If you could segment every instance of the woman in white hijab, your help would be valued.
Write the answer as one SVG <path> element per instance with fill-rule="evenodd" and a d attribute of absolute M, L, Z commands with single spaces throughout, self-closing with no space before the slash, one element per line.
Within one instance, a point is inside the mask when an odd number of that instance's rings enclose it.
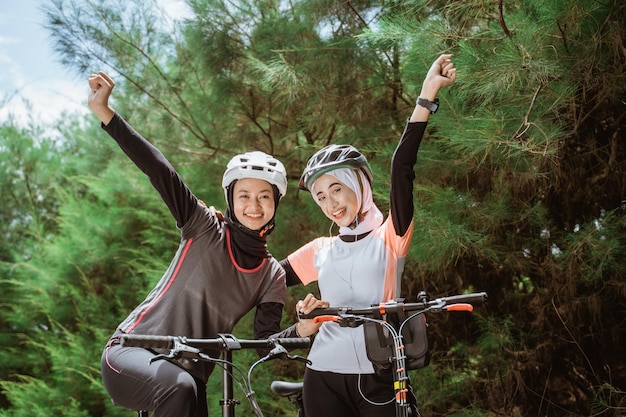
<path fill-rule="evenodd" d="M 351 145 L 330 145 L 315 153 L 309 160 L 300 180 L 299 188 L 308 191 L 326 216 L 339 227 L 339 236 L 318 237 L 294 252 L 281 262 L 287 274 L 287 284 L 318 282 L 321 298 L 332 306 L 365 307 L 395 299 L 399 296 L 400 279 L 413 234 L 413 168 L 417 158 L 417 153 L 429 116 L 437 110 L 438 102 L 435 97 L 441 88 L 453 84 L 457 75 L 450 55 L 442 55 L 432 65 L 423 84 L 420 95 L 393 157 L 391 171 L 390 212 L 386 220 L 374 203 L 372 193 L 373 175 L 365 156 Z M 304 380 L 304 406 L 307 417 L 344 417 L 395 416 L 393 379 L 391 374 L 378 375 L 367 356 L 363 327 L 341 327 L 335 322 L 325 322 L 315 339 L 308 358 L 311 362 L 307 368 Z M 310 295 L 298 305 L 309 302 Z"/>

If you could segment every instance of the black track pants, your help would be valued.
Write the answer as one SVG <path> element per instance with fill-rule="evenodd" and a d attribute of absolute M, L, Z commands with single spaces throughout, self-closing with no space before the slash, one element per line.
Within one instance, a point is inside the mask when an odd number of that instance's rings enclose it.
<path fill-rule="evenodd" d="M 375 374 L 359 375 L 315 371 L 307 368 L 304 377 L 304 387 L 303 396 L 305 413 L 306 417 L 395 417 L 395 406 L 392 375 L 379 376 Z M 375 405 L 371 402 L 380 404 Z"/>

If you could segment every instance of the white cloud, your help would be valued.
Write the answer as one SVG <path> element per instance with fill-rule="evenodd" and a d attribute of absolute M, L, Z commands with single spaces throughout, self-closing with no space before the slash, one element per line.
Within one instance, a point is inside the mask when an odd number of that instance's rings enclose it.
<path fill-rule="evenodd" d="M 70 80 L 56 79 L 38 81 L 23 85 L 16 94 L 9 94 L 8 101 L 0 109 L 0 122 L 11 118 L 20 124 L 27 124 L 31 119 L 42 125 L 52 125 L 64 112 L 84 114 L 88 111 L 86 101 L 88 89 L 79 86 Z"/>
<path fill-rule="evenodd" d="M 48 34 L 42 25 L 44 16 L 37 9 L 40 0 L 28 0 L 12 1 L 0 0 L 0 124 L 10 118 L 20 123 L 27 123 L 31 120 L 46 125 L 52 124 L 65 112 L 88 113 L 86 99 L 88 93 L 87 80 L 76 80 L 55 60 Z M 183 0 L 158 0 L 159 5 L 172 20 L 180 20 L 191 16 L 192 12 Z"/>
<path fill-rule="evenodd" d="M 50 125 L 64 112 L 83 112 L 86 106 L 86 80 L 83 86 L 67 75 L 66 71 L 55 61 L 47 33 L 42 25 L 43 15 L 37 11 L 40 0 L 21 0 L 17 2 L 0 2 L 0 79 L 0 124 L 10 118 L 21 124 L 27 123 L 31 120 L 40 125 Z"/>
<path fill-rule="evenodd" d="M 175 20 L 182 20 L 191 17 L 193 14 L 191 10 L 187 4 L 182 0 L 158 0 L 159 7 L 163 9 L 165 13 Z"/>
<path fill-rule="evenodd" d="M 0 36 L 0 45 L 13 44 L 18 43 L 19 41 L 19 40 L 13 37 L 10 37 Z M 4 19 L 2 19 L 0 18 L 0 22 L 1 24 Z"/>
<path fill-rule="evenodd" d="M 0 65 L 3 69 L 0 75 L 0 85 L 5 85 L 6 93 L 20 89 L 24 85 L 26 81 L 20 66 L 17 62 L 9 57 L 10 56 L 0 54 Z"/>

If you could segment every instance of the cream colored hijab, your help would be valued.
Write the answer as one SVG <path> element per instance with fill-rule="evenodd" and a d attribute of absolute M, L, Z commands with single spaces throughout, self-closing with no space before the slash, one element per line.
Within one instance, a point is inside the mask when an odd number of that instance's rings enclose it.
<path fill-rule="evenodd" d="M 354 219 L 349 227 L 340 227 L 339 231 L 340 235 L 360 235 L 373 230 L 381 225 L 383 221 L 383 215 L 373 201 L 372 191 L 370 183 L 366 176 L 361 170 L 357 170 L 345 168 L 341 168 L 326 173 L 332 176 L 356 193 L 357 199 L 360 209 L 356 219 Z M 309 189 L 315 202 L 320 205 L 316 195 L 314 182 Z"/>

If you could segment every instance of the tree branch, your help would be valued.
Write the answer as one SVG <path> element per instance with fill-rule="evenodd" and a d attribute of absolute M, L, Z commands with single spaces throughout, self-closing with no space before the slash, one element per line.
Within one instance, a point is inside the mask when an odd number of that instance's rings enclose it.
<path fill-rule="evenodd" d="M 511 38 L 511 32 L 508 28 L 504 19 L 503 12 L 503 0 L 499 0 L 498 5 L 498 19 L 499 23 L 507 37 Z"/>

